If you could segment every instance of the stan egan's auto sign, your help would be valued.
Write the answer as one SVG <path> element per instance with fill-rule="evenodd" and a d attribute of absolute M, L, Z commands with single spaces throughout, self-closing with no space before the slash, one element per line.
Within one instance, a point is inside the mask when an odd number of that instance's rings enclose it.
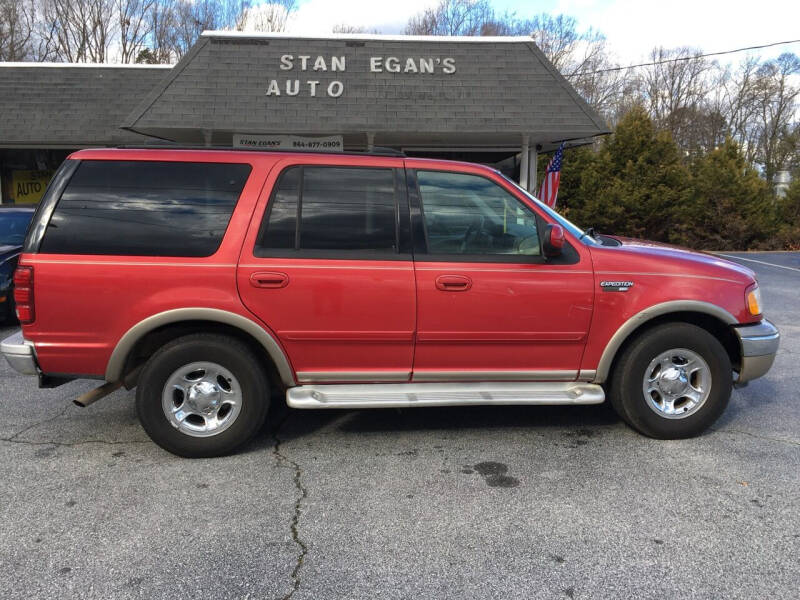
<path fill-rule="evenodd" d="M 373 56 L 369 59 L 369 72 L 374 73 L 433 74 L 440 73 L 450 76 L 456 72 L 455 59 L 451 57 L 417 57 Z M 266 90 L 266 96 L 297 96 L 302 94 L 314 97 L 321 95 L 336 98 L 344 93 L 344 83 L 337 79 L 324 84 L 314 79 L 287 79 L 283 80 L 271 79 Z M 298 71 L 311 73 L 346 72 L 346 56 L 319 56 L 286 54 L 281 56 L 279 66 L 282 71 Z"/>

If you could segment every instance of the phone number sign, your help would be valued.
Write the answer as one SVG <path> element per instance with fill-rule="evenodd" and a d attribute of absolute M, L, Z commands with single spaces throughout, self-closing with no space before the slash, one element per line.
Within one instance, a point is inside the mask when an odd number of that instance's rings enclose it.
<path fill-rule="evenodd" d="M 339 152 L 343 151 L 343 136 L 308 137 L 285 135 L 263 135 L 235 134 L 233 138 L 233 146 L 239 148 L 249 148 L 267 150 L 305 150 Z"/>

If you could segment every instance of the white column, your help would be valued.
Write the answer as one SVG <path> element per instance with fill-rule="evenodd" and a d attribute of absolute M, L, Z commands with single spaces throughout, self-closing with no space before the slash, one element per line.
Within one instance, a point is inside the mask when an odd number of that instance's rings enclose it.
<path fill-rule="evenodd" d="M 520 187 L 527 190 L 528 189 L 529 173 L 530 168 L 529 164 L 530 158 L 529 153 L 530 139 L 528 135 L 524 135 L 523 137 L 521 153 L 520 174 Z"/>
<path fill-rule="evenodd" d="M 528 187 L 525 189 L 534 194 L 538 194 L 537 183 L 537 163 L 538 153 L 535 147 L 531 147 L 529 153 L 529 164 Z"/>
<path fill-rule="evenodd" d="M 205 146 L 208 147 L 212 146 L 212 131 L 204 129 L 202 132 Z"/>
<path fill-rule="evenodd" d="M 374 149 L 374 142 L 375 134 L 373 133 L 367 133 L 367 151 L 371 153 Z"/>

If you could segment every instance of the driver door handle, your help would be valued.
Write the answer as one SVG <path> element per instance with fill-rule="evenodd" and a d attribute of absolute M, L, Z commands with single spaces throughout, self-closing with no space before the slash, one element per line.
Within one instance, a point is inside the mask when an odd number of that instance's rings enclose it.
<path fill-rule="evenodd" d="M 460 275 L 439 275 L 435 281 L 437 289 L 442 291 L 455 292 L 468 291 L 472 286 L 472 280 L 468 277 Z"/>

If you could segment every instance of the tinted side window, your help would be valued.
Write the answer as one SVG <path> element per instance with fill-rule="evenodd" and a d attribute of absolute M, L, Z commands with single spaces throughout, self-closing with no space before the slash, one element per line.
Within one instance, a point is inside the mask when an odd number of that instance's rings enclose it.
<path fill-rule="evenodd" d="M 302 167 L 292 167 L 281 174 L 271 198 L 268 210 L 269 217 L 267 223 L 262 228 L 257 245 L 268 248 L 285 249 L 295 249 L 298 205 L 302 172 Z"/>
<path fill-rule="evenodd" d="M 219 247 L 236 204 L 251 170 L 250 165 L 238 164 L 139 161 L 82 161 L 69 182 L 53 213 L 40 248 L 43 253 L 68 254 L 199 257 L 212 255 Z"/>
<path fill-rule="evenodd" d="M 359 251 L 386 253 L 397 253 L 397 199 L 394 170 L 389 168 L 299 167 L 291 167 L 281 175 L 271 199 L 266 222 L 257 241 L 256 255 L 263 256 L 270 255 L 270 250 Z"/>
<path fill-rule="evenodd" d="M 429 254 L 515 255 L 540 256 L 541 252 L 535 213 L 512 195 L 496 184 L 483 177 L 464 174 L 428 171 L 417 171 L 417 177 L 422 203 Z"/>

